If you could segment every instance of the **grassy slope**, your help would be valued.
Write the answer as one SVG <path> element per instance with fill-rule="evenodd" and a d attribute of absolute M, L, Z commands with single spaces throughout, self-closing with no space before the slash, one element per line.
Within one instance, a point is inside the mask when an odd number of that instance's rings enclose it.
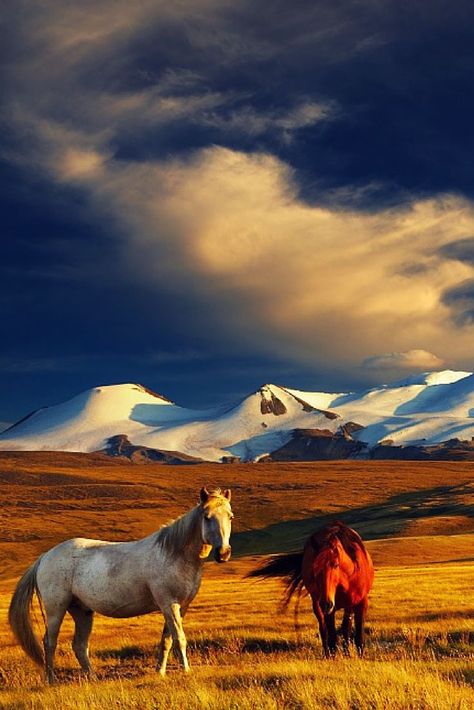
<path fill-rule="evenodd" d="M 0 707 L 87 708 L 119 707 L 307 708 L 471 708 L 474 703 L 473 685 L 474 569 L 471 484 L 473 464 L 384 462 L 354 464 L 348 462 L 295 465 L 163 467 L 129 465 L 96 457 L 24 455 L 0 456 L 0 482 L 4 502 L 1 515 L 0 582 Z M 37 671 L 13 642 L 6 624 L 6 612 L 14 577 L 43 549 L 74 534 L 117 539 L 143 536 L 191 505 L 202 482 L 233 487 L 237 530 L 234 545 L 242 554 L 293 547 L 328 514 L 348 518 L 372 540 L 368 543 L 378 569 L 368 618 L 369 650 L 365 660 L 339 658 L 333 662 L 322 661 L 308 600 L 301 601 L 300 634 L 295 633 L 292 615 L 277 619 L 278 582 L 253 583 L 242 578 L 257 558 L 246 556 L 227 565 L 207 564 L 203 587 L 186 620 L 193 674 L 186 682 L 176 666 L 162 682 L 153 671 L 153 648 L 162 626 L 159 615 L 120 621 L 97 617 L 92 640 L 93 658 L 101 679 L 93 684 L 81 681 L 69 644 L 72 628 L 69 619 L 62 630 L 58 662 L 64 683 L 45 689 Z"/>

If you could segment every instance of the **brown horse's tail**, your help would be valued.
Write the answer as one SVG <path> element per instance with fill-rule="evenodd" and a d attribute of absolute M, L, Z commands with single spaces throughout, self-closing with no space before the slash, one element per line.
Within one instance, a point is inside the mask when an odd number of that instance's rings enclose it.
<path fill-rule="evenodd" d="M 36 579 L 37 571 L 41 558 L 40 556 L 35 562 L 25 573 L 19 581 L 14 592 L 10 605 L 8 617 L 10 625 L 17 640 L 25 652 L 33 661 L 39 665 L 44 665 L 44 660 L 43 651 L 37 638 L 33 630 L 31 619 L 31 612 L 35 591 L 38 595 Z"/>
<path fill-rule="evenodd" d="M 284 595 L 281 606 L 283 610 L 286 610 L 293 595 L 297 591 L 300 598 L 303 589 L 302 566 L 303 556 L 302 552 L 271 556 L 257 567 L 249 572 L 245 577 L 261 577 L 265 579 L 273 577 L 282 577 L 285 585 Z"/>

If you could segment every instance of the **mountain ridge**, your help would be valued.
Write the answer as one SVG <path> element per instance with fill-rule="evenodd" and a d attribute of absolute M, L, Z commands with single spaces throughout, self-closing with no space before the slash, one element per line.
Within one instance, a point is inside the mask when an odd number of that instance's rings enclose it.
<path fill-rule="evenodd" d="M 406 447 L 428 447 L 452 440 L 470 441 L 474 436 L 474 374 L 470 372 L 444 370 L 416 374 L 390 384 L 385 384 L 356 392 L 336 393 L 304 391 L 270 383 L 261 386 L 239 401 L 204 409 L 192 409 L 183 407 L 142 385 L 130 383 L 93 387 L 57 405 L 41 408 L 24 417 L 0 434 L 0 450 L 38 450 L 90 452 L 107 450 L 113 437 L 122 436 L 129 447 L 139 450 L 135 457 L 148 458 L 153 450 L 166 459 L 169 453 L 197 460 L 213 461 L 236 460 L 248 461 L 271 460 L 272 454 L 297 457 L 320 456 L 360 457 L 369 456 L 371 450 L 381 446 Z"/>

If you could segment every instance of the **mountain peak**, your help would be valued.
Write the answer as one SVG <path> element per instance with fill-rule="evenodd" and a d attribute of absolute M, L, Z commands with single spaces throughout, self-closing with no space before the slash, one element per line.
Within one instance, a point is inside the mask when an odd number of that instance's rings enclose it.
<path fill-rule="evenodd" d="M 386 387 L 391 388 L 414 385 L 425 385 L 429 386 L 445 384 L 451 384 L 470 376 L 474 373 L 470 372 L 464 371 L 458 371 L 447 369 L 446 370 L 436 371 L 429 371 L 410 375 L 405 378 L 386 385 Z"/>
<path fill-rule="evenodd" d="M 95 387 L 87 391 L 91 394 L 100 394 L 110 396 L 116 395 L 118 397 L 129 395 L 138 392 L 141 394 L 146 394 L 165 403 L 174 404 L 172 401 L 163 395 L 159 394 L 139 383 L 117 383 L 119 384 L 103 385 Z"/>

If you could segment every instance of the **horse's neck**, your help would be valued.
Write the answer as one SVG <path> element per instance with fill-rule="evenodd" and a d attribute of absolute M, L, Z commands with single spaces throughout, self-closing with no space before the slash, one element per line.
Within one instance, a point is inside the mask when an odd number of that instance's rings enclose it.
<path fill-rule="evenodd" d="M 199 556 L 203 546 L 202 529 L 202 510 L 200 506 L 197 506 L 186 514 L 182 519 L 183 523 L 186 523 L 187 530 L 184 533 L 183 538 L 183 548 L 186 557 L 196 561 L 200 565 L 202 561 Z"/>
<path fill-rule="evenodd" d="M 345 550 L 341 544 L 341 548 L 339 552 L 339 556 L 340 564 L 343 568 L 348 576 L 351 577 L 355 572 L 358 568 L 357 564 Z"/>
<path fill-rule="evenodd" d="M 202 509 L 198 506 L 193 509 L 157 533 L 155 539 L 169 555 L 175 558 L 184 558 L 188 562 L 195 562 L 196 566 L 200 566 L 202 562 L 200 555 L 203 545 L 201 524 Z"/>

